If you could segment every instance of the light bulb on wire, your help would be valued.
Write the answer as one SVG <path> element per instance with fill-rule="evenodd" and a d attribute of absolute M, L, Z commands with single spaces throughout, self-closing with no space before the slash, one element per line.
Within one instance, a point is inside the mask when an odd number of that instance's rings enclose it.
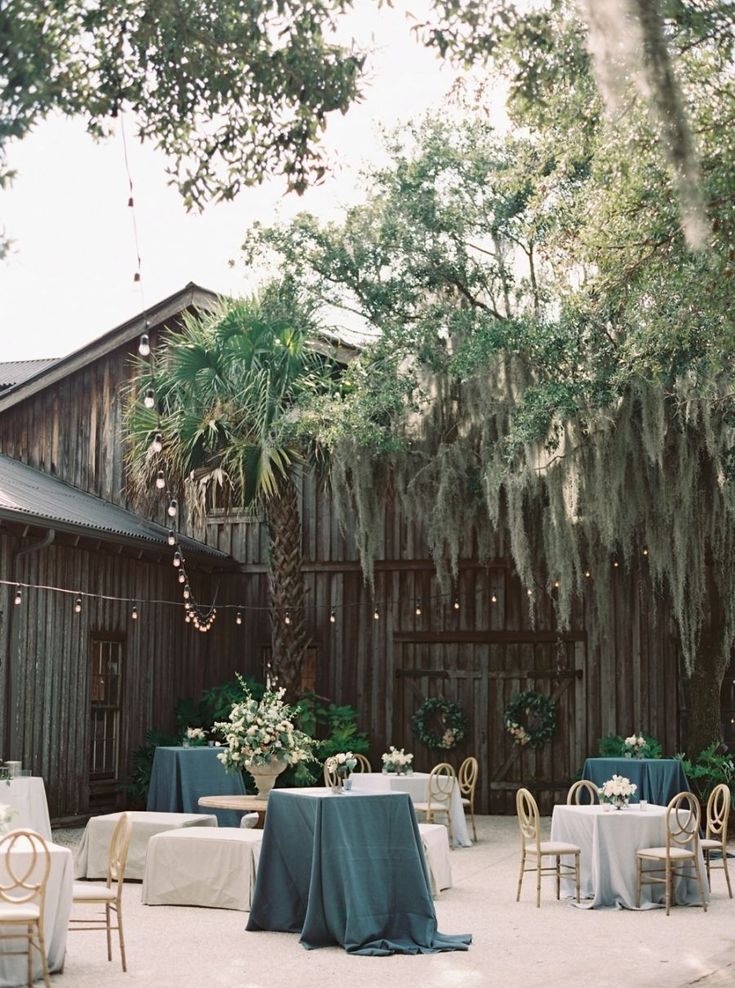
<path fill-rule="evenodd" d="M 19 606 L 22 602 L 22 589 L 20 585 L 18 585 L 15 590 L 14 603 L 15 606 Z"/>
<path fill-rule="evenodd" d="M 458 598 L 455 598 L 453 602 L 453 609 L 457 612 L 460 608 L 460 602 Z"/>
<path fill-rule="evenodd" d="M 80 595 L 77 595 L 75 599 L 74 608 L 75 613 L 81 613 L 82 607 L 82 599 Z"/>
<path fill-rule="evenodd" d="M 187 580 L 186 574 L 184 570 L 180 569 L 178 573 L 178 582 L 181 584 L 185 584 Z"/>
<path fill-rule="evenodd" d="M 157 489 L 162 490 L 164 489 L 166 485 L 165 476 L 163 470 L 158 470 L 156 477 L 155 485 Z"/>
<path fill-rule="evenodd" d="M 171 497 L 168 504 L 167 511 L 168 516 L 173 518 L 177 516 L 178 510 L 178 502 L 175 497 Z"/>
<path fill-rule="evenodd" d="M 373 618 L 376 622 L 380 619 L 380 615 L 377 606 L 374 610 L 373 614 Z"/>
<path fill-rule="evenodd" d="M 335 624 L 336 622 L 336 615 L 334 610 L 333 609 L 330 613 L 329 620 L 331 624 Z"/>
<path fill-rule="evenodd" d="M 149 356 L 151 352 L 150 339 L 147 333 L 143 333 L 140 337 L 139 341 L 138 350 L 139 354 L 143 357 Z"/>
<path fill-rule="evenodd" d="M 239 609 L 236 613 L 235 621 L 237 625 L 242 625 L 243 621 L 242 615 Z"/>
<path fill-rule="evenodd" d="M 181 552 L 177 549 L 173 556 L 173 566 L 177 568 L 181 566 L 182 560 Z"/>
<path fill-rule="evenodd" d="M 145 393 L 144 400 L 144 406 L 149 409 L 152 409 L 155 405 L 155 392 L 153 388 L 148 388 Z"/>
<path fill-rule="evenodd" d="M 134 604 L 131 613 L 131 619 L 134 620 L 138 620 L 139 614 L 138 610 L 137 605 Z"/>
<path fill-rule="evenodd" d="M 150 448 L 152 452 L 156 453 L 160 453 L 163 447 L 163 443 L 162 434 L 159 432 L 157 432 L 152 440 Z"/>
<path fill-rule="evenodd" d="M 493 591 L 491 595 L 490 599 L 493 604 L 497 603 L 498 599 L 497 594 Z"/>
<path fill-rule="evenodd" d="M 169 546 L 174 546 L 176 543 L 176 535 L 175 530 L 171 529 L 168 531 L 167 542 Z"/>
<path fill-rule="evenodd" d="M 416 606 L 415 607 L 415 615 L 419 618 L 422 614 L 422 609 L 420 603 L 417 602 Z"/>
<path fill-rule="evenodd" d="M 287 626 L 291 624 L 291 619 L 290 612 L 288 611 L 287 610 L 284 618 L 284 622 Z"/>

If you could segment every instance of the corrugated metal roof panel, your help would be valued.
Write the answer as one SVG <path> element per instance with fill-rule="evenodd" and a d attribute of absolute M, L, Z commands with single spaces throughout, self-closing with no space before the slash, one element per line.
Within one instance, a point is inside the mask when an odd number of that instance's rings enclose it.
<path fill-rule="evenodd" d="M 59 358 L 40 359 L 20 361 L 0 362 L 0 391 L 16 385 L 48 368 L 58 362 Z"/>
<path fill-rule="evenodd" d="M 49 528 L 63 524 L 80 532 L 97 534 L 103 537 L 113 537 L 159 546 L 166 546 L 168 532 L 166 528 L 112 503 L 74 487 L 52 476 L 0 453 L 0 515 L 29 523 L 48 523 Z M 196 540 L 181 536 L 179 540 L 185 553 L 195 554 L 223 564 L 235 564 L 233 558 Z"/>

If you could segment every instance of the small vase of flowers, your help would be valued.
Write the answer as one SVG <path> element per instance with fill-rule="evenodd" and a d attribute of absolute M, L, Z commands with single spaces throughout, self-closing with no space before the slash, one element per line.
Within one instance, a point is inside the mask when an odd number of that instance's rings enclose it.
<path fill-rule="evenodd" d="M 186 728 L 182 741 L 182 745 L 185 747 L 194 747 L 203 746 L 207 744 L 206 734 L 203 728 L 199 727 L 192 727 L 190 726 Z"/>
<path fill-rule="evenodd" d="M 383 773 L 394 773 L 400 775 L 407 774 L 413 771 L 412 767 L 413 757 L 413 753 L 406 753 L 403 748 L 397 749 L 392 745 L 388 752 L 384 753 L 381 758 L 383 765 Z"/>
<path fill-rule="evenodd" d="M 648 756 L 648 743 L 646 739 L 643 735 L 638 735 L 634 734 L 624 739 L 624 756 L 627 758 L 641 759 Z"/>
<path fill-rule="evenodd" d="M 341 791 L 351 788 L 351 775 L 357 765 L 357 761 L 352 752 L 341 752 L 327 758 L 325 765 L 328 772 L 336 775 L 339 784 L 332 788 Z"/>
<path fill-rule="evenodd" d="M 611 779 L 607 780 L 598 790 L 601 802 L 607 803 L 613 806 L 616 810 L 620 810 L 628 806 L 630 799 L 637 790 L 637 786 L 626 777 L 618 775 L 613 775 Z"/>

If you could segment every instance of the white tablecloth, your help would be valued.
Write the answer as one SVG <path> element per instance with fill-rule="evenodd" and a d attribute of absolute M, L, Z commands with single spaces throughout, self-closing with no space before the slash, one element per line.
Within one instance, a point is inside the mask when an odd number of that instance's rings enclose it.
<path fill-rule="evenodd" d="M 44 931 L 49 969 L 52 973 L 63 970 L 68 924 L 72 906 L 73 874 L 73 859 L 71 850 L 52 843 L 48 843 L 51 859 L 51 864 L 47 886 L 44 916 Z M 27 984 L 27 964 L 25 956 L 4 956 L 0 948 L 0 988 Z M 5 865 L 6 853 L 0 853 L 0 880 L 5 881 L 8 877 Z M 34 951 L 34 978 L 41 978 L 41 967 L 37 952 Z M 22 949 L 24 942 L 4 941 L 4 945 L 9 949 Z M 12 856 L 28 856 L 23 852 L 15 851 Z M 31 874 L 30 879 L 37 877 Z"/>
<path fill-rule="evenodd" d="M 443 825 L 435 824 L 419 823 L 419 829 L 422 841 L 425 847 L 427 861 L 432 881 L 432 894 L 436 897 L 439 892 L 452 887 L 452 879 L 447 827 Z"/>
<path fill-rule="evenodd" d="M 218 827 L 180 829 L 157 834 L 150 839 L 142 892 L 142 903 L 149 905 L 189 905 L 249 911 L 261 846 L 263 831 L 248 829 Z"/>
<path fill-rule="evenodd" d="M 665 821 L 666 807 L 650 804 L 645 811 L 632 804 L 628 808 L 618 811 L 600 806 L 554 806 L 550 840 L 576 844 L 581 850 L 581 896 L 586 900 L 582 905 L 587 907 L 616 906 L 636 908 L 636 851 L 648 847 L 661 847 L 665 845 Z M 679 879 L 676 883 L 676 899 L 678 903 L 700 903 L 696 880 Z M 662 885 L 642 885 L 641 909 L 653 908 L 664 899 L 665 891 Z M 574 894 L 572 881 L 564 881 L 563 892 L 570 896 Z M 700 868 L 706 893 L 706 884 L 702 855 L 700 850 Z"/>
<path fill-rule="evenodd" d="M 217 819 L 214 815 L 137 811 L 128 813 L 131 819 L 131 837 L 125 873 L 125 880 L 142 880 L 144 876 L 148 843 L 152 836 L 163 831 L 191 827 L 217 827 Z M 115 825 L 120 817 L 120 812 L 90 818 L 88 822 L 75 858 L 75 878 L 97 879 L 106 878 L 110 843 Z"/>
<path fill-rule="evenodd" d="M 415 772 L 410 775 L 401 775 L 377 773 L 352 773 L 352 788 L 357 791 L 361 790 L 377 792 L 394 790 L 408 793 L 414 803 L 428 802 L 428 773 Z M 472 846 L 467 827 L 459 787 L 455 780 L 450 807 L 451 825 L 455 846 Z"/>
<path fill-rule="evenodd" d="M 51 829 L 45 789 L 43 779 L 39 777 L 24 777 L 0 782 L 0 803 L 8 804 L 16 811 L 10 822 L 12 829 L 30 829 L 40 834 L 47 842 L 51 840 Z"/>

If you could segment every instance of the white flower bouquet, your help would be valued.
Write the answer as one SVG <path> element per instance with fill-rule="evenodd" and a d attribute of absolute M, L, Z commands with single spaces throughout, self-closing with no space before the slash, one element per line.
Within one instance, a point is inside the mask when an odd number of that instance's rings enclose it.
<path fill-rule="evenodd" d="M 192 727 L 188 726 L 184 734 L 183 744 L 186 746 L 204 746 L 207 742 L 206 733 L 202 727 Z"/>
<path fill-rule="evenodd" d="M 634 734 L 624 739 L 624 753 L 626 758 L 645 758 L 648 751 L 648 743 L 646 739 L 643 735 L 638 735 Z"/>
<path fill-rule="evenodd" d="M 613 775 L 611 779 L 607 780 L 598 790 L 601 802 L 606 802 L 611 804 L 617 809 L 621 809 L 629 803 L 630 798 L 634 795 L 637 790 L 637 786 L 626 777 L 618 775 Z"/>
<path fill-rule="evenodd" d="M 384 753 L 381 757 L 384 772 L 400 774 L 406 774 L 412 770 L 413 754 L 405 752 L 403 748 L 397 749 L 392 745 L 388 752 Z"/>
<path fill-rule="evenodd" d="M 260 701 L 255 700 L 244 686 L 245 698 L 233 705 L 228 721 L 215 723 L 214 727 L 221 735 L 225 743 L 217 757 L 229 772 L 234 772 L 269 765 L 275 761 L 292 764 L 309 759 L 315 742 L 293 725 L 294 710 L 283 702 L 284 690 L 267 690 Z"/>
<path fill-rule="evenodd" d="M 339 778 L 347 778 L 354 770 L 358 762 L 352 752 L 340 752 L 326 759 L 325 766 L 329 772 L 335 772 Z"/>

